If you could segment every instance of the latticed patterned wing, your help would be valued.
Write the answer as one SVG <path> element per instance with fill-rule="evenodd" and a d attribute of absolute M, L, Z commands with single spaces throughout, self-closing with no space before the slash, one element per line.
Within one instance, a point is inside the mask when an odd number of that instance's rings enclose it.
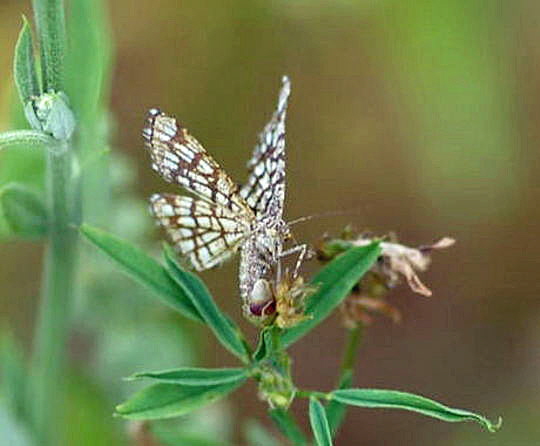
<path fill-rule="evenodd" d="M 218 164 L 194 137 L 172 117 L 168 116 L 156 109 L 152 109 L 148 112 L 143 134 L 145 144 L 151 155 L 152 161 L 152 168 L 156 171 L 167 181 L 181 185 L 190 192 L 207 201 L 221 205 L 236 213 L 251 213 L 250 209 L 238 192 L 238 187 Z"/>
<path fill-rule="evenodd" d="M 288 99 L 290 92 L 290 81 L 285 75 L 282 80 L 282 85 L 276 110 L 260 135 L 258 143 L 255 147 L 252 157 L 248 163 L 248 167 L 250 174 L 247 182 L 242 188 L 240 193 L 255 213 L 277 219 L 282 217 L 283 211 L 285 188 L 285 121 Z"/>
<path fill-rule="evenodd" d="M 152 212 L 159 223 L 165 230 L 169 238 L 179 252 L 188 258 L 196 270 L 200 271 L 210 268 L 219 264 L 235 253 L 249 232 L 249 221 L 244 220 L 227 209 L 218 205 L 189 197 L 170 194 L 155 194 L 150 199 Z"/>

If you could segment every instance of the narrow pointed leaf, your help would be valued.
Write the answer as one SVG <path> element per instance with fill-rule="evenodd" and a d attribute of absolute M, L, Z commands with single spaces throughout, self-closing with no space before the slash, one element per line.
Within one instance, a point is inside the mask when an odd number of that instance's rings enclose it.
<path fill-rule="evenodd" d="M 49 146 L 54 142 L 53 138 L 42 132 L 33 130 L 17 130 L 0 133 L 0 150 L 6 148 L 18 146 L 33 147 L 38 146 L 43 148 Z"/>
<path fill-rule="evenodd" d="M 162 301 L 188 318 L 198 321 L 203 321 L 197 310 L 192 304 L 184 289 L 178 286 L 161 264 L 139 249 L 129 243 L 98 228 L 83 224 L 80 229 L 82 234 L 93 244 L 101 250 L 110 258 L 119 265 L 124 272 L 153 291 Z"/>
<path fill-rule="evenodd" d="M 332 434 L 333 438 L 335 436 L 339 428 L 343 422 L 345 417 L 346 413 L 347 406 L 344 404 L 334 399 L 335 400 L 330 401 L 326 408 L 326 413 Z M 350 388 L 352 384 L 353 377 L 353 373 L 351 369 L 344 371 L 341 377 L 338 386 L 339 389 Z"/>
<path fill-rule="evenodd" d="M 225 348 L 237 356 L 245 363 L 249 362 L 250 353 L 245 340 L 238 326 L 219 309 L 213 299 L 204 283 L 194 274 L 184 270 L 176 261 L 174 257 L 174 253 L 168 245 L 164 245 L 164 250 L 167 266 L 172 277 L 176 282 L 184 291 L 185 295 L 188 296 L 191 302 Z"/>
<path fill-rule="evenodd" d="M 247 369 L 237 368 L 207 369 L 203 368 L 182 368 L 179 369 L 155 372 L 144 372 L 135 374 L 129 377 L 134 379 L 145 378 L 150 378 L 164 383 L 179 384 L 186 386 L 207 386 L 223 384 L 239 381 L 245 379 L 248 375 Z"/>
<path fill-rule="evenodd" d="M 210 386 L 186 386 L 175 384 L 161 383 L 153 385 L 144 389 L 137 393 L 126 402 L 116 407 L 117 414 L 130 419 L 157 419 L 181 416 L 214 402 L 224 397 L 237 388 L 244 382 L 245 378 L 234 382 Z"/>
<path fill-rule="evenodd" d="M 336 258 L 318 272 L 310 283 L 317 288 L 314 294 L 308 300 L 305 311 L 309 318 L 294 327 L 285 331 L 282 336 L 282 341 L 285 346 L 289 346 L 302 337 L 319 324 L 334 311 L 347 296 L 354 286 L 375 262 L 380 254 L 379 243 L 373 243 L 367 246 L 351 248 Z"/>
<path fill-rule="evenodd" d="M 306 438 L 304 434 L 299 427 L 290 413 L 281 408 L 277 408 L 269 411 L 269 415 L 286 438 L 290 440 L 294 446 L 304 446 L 308 443 Z"/>
<path fill-rule="evenodd" d="M 64 63 L 66 44 L 64 0 L 32 0 L 35 20 L 37 27 L 41 53 L 41 63 L 44 91 L 53 91 L 58 92 L 63 90 L 63 85 Z"/>
<path fill-rule="evenodd" d="M 352 405 L 360 407 L 373 408 L 382 408 L 399 409 L 417 412 L 425 415 L 449 422 L 475 421 L 491 432 L 498 431 L 502 422 L 501 418 L 496 424 L 481 415 L 465 410 L 452 408 L 427 398 L 410 393 L 392 390 L 376 389 L 340 389 L 330 393 L 331 398 L 344 404 Z"/>
<path fill-rule="evenodd" d="M 25 238 L 38 238 L 43 236 L 47 231 L 47 218 L 45 206 L 36 194 L 24 186 L 15 183 L 11 183 L 0 188 L 0 205 L 1 211 L 12 233 L 17 236 Z"/>
<path fill-rule="evenodd" d="M 31 100 L 32 96 L 38 96 L 40 93 L 40 87 L 36 69 L 32 32 L 26 17 L 23 16 L 23 25 L 15 48 L 14 63 L 14 77 L 21 102 L 24 106 Z"/>
<path fill-rule="evenodd" d="M 332 446 L 332 440 L 330 428 L 323 405 L 315 398 L 311 397 L 309 405 L 309 414 L 310 422 L 316 443 L 319 446 Z"/>

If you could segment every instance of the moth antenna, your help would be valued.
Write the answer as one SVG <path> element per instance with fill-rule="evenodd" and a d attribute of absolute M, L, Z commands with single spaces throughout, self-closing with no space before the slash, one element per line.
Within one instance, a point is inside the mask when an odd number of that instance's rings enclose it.
<path fill-rule="evenodd" d="M 354 216 L 359 215 L 360 210 L 354 210 L 350 211 L 332 211 L 304 216 L 294 219 L 287 223 L 290 227 L 298 223 L 311 220 L 317 218 L 321 218 L 337 216 Z"/>

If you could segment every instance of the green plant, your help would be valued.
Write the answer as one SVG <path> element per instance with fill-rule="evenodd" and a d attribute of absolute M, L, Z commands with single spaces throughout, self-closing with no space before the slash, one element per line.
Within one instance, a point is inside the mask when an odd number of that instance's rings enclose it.
<path fill-rule="evenodd" d="M 128 274 L 154 292 L 155 296 L 186 317 L 205 324 L 224 347 L 237 357 L 241 364 L 240 368 L 218 369 L 184 368 L 163 371 L 138 373 L 129 378 L 133 380 L 146 379 L 155 383 L 135 394 L 127 401 L 116 408 L 117 414 L 129 419 L 140 420 L 151 420 L 181 416 L 229 394 L 250 379 L 257 381 L 260 397 L 268 403 L 270 417 L 286 437 L 295 445 L 308 444 L 308 440 L 287 410 L 295 398 L 308 398 L 310 402 L 310 417 L 315 443 L 319 445 L 329 445 L 342 420 L 346 406 L 402 409 L 416 412 L 449 422 L 475 421 L 490 431 L 498 430 L 499 423 L 494 424 L 484 417 L 469 411 L 449 407 L 421 396 L 395 390 L 350 388 L 352 379 L 354 359 L 360 338 L 360 327 L 350 330 L 348 344 L 340 375 L 338 388 L 329 392 L 306 390 L 297 387 L 291 377 L 291 360 L 286 349 L 306 335 L 339 306 L 381 255 L 379 243 L 375 242 L 362 246 L 344 246 L 341 253 L 325 266 L 312 278 L 311 283 L 315 290 L 308 298 L 305 310 L 305 319 L 291 328 L 283 329 L 272 323 L 261 330 L 258 343 L 254 349 L 249 345 L 236 323 L 219 309 L 203 282 L 194 274 L 183 269 L 177 262 L 173 251 L 168 245 L 164 246 L 164 266 L 127 242 L 92 226 L 83 225 L 80 230 L 88 240 L 103 251 Z"/>
<path fill-rule="evenodd" d="M 30 23 L 23 16 L 23 24 L 14 53 L 14 78 L 26 122 L 31 128 L 0 133 L 0 148 L 20 151 L 22 164 L 35 155 L 28 152 L 30 148 L 39 151 L 38 160 L 44 160 L 44 171 L 38 170 L 38 187 L 29 186 L 30 174 L 26 168 L 19 181 L 3 184 L 0 191 L 1 223 L 6 229 L 3 238 L 31 239 L 45 242 L 46 248 L 43 270 L 43 285 L 34 338 L 34 349 L 30 371 L 22 364 L 19 371 L 25 378 L 17 399 L 24 402 L 26 428 L 35 442 L 44 446 L 58 443 L 59 429 L 65 392 L 62 383 L 64 379 L 65 346 L 70 323 L 72 303 L 77 293 L 78 245 L 78 227 L 82 217 L 84 197 L 88 192 L 101 197 L 103 189 L 94 187 L 91 192 L 86 186 L 87 179 L 96 169 L 86 160 L 96 158 L 94 147 L 88 140 L 104 141 L 106 137 L 96 124 L 98 112 L 103 107 L 104 89 L 108 67 L 108 42 L 99 2 L 80 0 L 71 2 L 69 13 L 70 28 L 66 30 L 63 0 L 34 0 L 32 3 L 37 37 L 34 38 Z M 85 70 L 73 69 L 83 58 L 86 66 Z M 89 24 L 81 25 L 89 17 Z"/>
<path fill-rule="evenodd" d="M 163 371 L 135 373 L 130 379 L 154 381 L 117 408 L 117 414 L 129 419 L 153 420 L 184 415 L 226 396 L 250 379 L 258 382 L 260 395 L 268 404 L 270 418 L 293 444 L 306 444 L 311 442 L 295 422 L 288 409 L 296 397 L 309 399 L 309 413 L 315 444 L 330 445 L 349 406 L 404 409 L 450 422 L 473 420 L 493 432 L 500 426 L 472 412 L 451 408 L 423 397 L 393 390 L 351 388 L 355 359 L 363 328 L 361 323 L 349 329 L 346 349 L 336 389 L 328 392 L 302 389 L 291 378 L 292 361 L 286 349 L 306 335 L 338 307 L 380 256 L 381 244 L 376 242 L 359 247 L 347 242 L 339 244 L 339 254 L 313 277 L 310 284 L 315 291 L 307 301 L 304 318 L 288 330 L 272 325 L 262 328 L 257 346 L 249 345 L 236 323 L 221 311 L 201 280 L 181 267 L 169 247 L 164 247 L 164 264 L 158 262 L 136 247 L 92 226 L 79 224 L 83 221 L 107 226 L 109 196 L 108 185 L 108 126 L 105 100 L 111 63 L 109 38 L 99 3 L 92 0 L 71 1 L 66 31 L 63 0 L 33 0 L 37 38 L 33 38 L 30 24 L 25 18 L 15 51 L 14 76 L 27 124 L 31 127 L 0 134 L 0 148 L 37 149 L 46 161 L 43 179 L 39 168 L 36 181 L 6 181 L 0 186 L 1 226 L 8 236 L 47 242 L 43 291 L 34 343 L 35 350 L 31 366 L 27 367 L 20 348 L 10 334 L 3 336 L 2 352 L 3 404 L 10 410 L 6 416 L 22 444 L 54 445 L 59 443 L 58 426 L 65 422 L 59 409 L 66 392 L 64 367 L 65 343 L 70 323 L 72 301 L 77 291 L 78 229 L 136 280 L 154 292 L 156 297 L 183 316 L 211 329 L 221 344 L 239 359 L 240 365 L 235 368 L 208 369 L 189 367 Z M 253 444 L 276 444 L 255 423 L 246 434 Z M 181 433 L 163 443 L 213 444 L 210 440 L 197 438 Z M 47 186 L 43 189 L 31 186 L 41 182 Z"/>

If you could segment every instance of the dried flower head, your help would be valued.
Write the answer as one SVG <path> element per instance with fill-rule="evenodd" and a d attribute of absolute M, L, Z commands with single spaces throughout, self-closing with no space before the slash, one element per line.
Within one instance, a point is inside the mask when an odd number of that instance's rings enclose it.
<path fill-rule="evenodd" d="M 284 278 L 275 286 L 276 312 L 277 316 L 274 323 L 280 328 L 289 328 L 308 318 L 304 313 L 306 298 L 310 296 L 316 289 L 312 286 L 305 284 L 303 279 L 300 275 L 293 279 L 290 274 L 285 274 Z"/>
<path fill-rule="evenodd" d="M 381 256 L 371 269 L 355 287 L 351 296 L 346 299 L 341 308 L 345 325 L 351 327 L 358 323 L 369 324 L 372 320 L 371 314 L 376 313 L 388 316 L 395 322 L 402 320 L 399 310 L 385 300 L 385 296 L 404 279 L 413 291 L 424 296 L 431 296 L 432 292 L 419 278 L 416 273 L 426 271 L 431 261 L 430 255 L 433 251 L 447 248 L 455 244 L 455 239 L 448 237 L 444 237 L 432 244 L 413 248 L 397 243 L 395 236 L 391 236 L 392 241 L 381 241 Z M 320 260 L 327 261 L 352 246 L 366 246 L 377 239 L 371 234 L 362 234 L 354 237 L 349 226 L 338 240 L 326 238 L 319 244 L 318 255 Z"/>

